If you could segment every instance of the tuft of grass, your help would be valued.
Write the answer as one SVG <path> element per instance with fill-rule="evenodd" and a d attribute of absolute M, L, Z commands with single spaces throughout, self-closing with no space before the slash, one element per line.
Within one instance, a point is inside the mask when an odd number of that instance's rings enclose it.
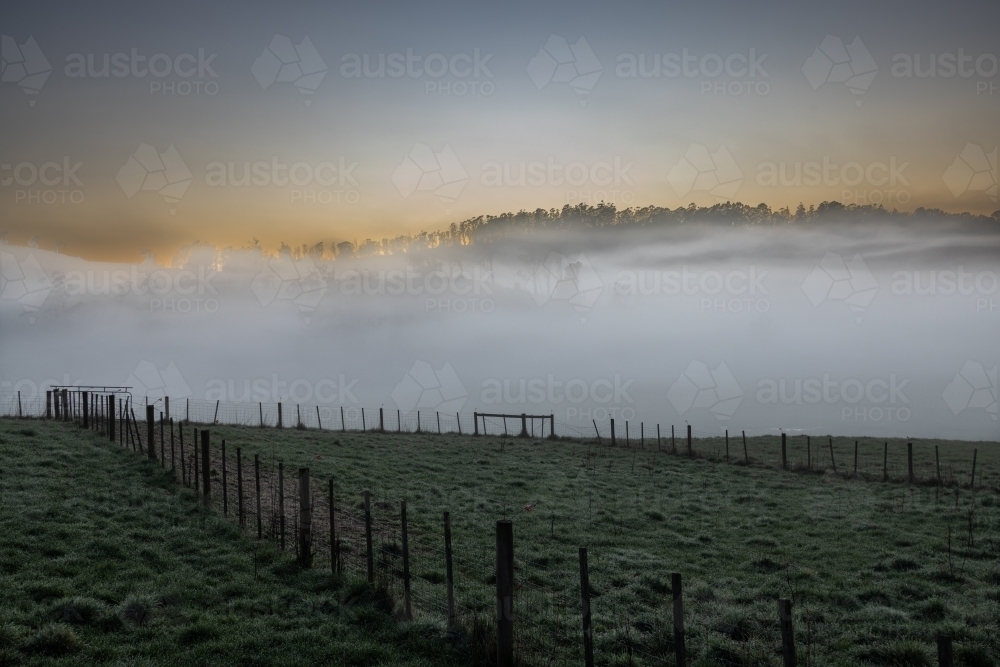
<path fill-rule="evenodd" d="M 23 646 L 23 651 L 28 654 L 35 654 L 50 657 L 57 657 L 78 652 L 83 648 L 83 644 L 72 628 L 64 624 L 55 623 L 43 626 L 26 641 Z"/>

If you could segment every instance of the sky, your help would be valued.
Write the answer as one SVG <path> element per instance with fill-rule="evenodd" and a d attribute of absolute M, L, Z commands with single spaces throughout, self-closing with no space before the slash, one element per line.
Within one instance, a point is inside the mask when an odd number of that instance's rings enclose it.
<path fill-rule="evenodd" d="M 29 244 L 91 259 L 137 261 L 148 251 L 167 264 L 178 249 L 198 240 L 221 247 L 365 240 L 436 229 L 479 215 L 606 201 L 619 206 L 677 206 L 735 201 L 781 208 L 832 200 L 912 210 L 920 206 L 987 214 L 996 209 L 1000 39 L 995 29 L 1000 8 L 996 3 L 557 3 L 76 3 L 43 1 L 6 6 L 2 26 L 5 68 L 0 89 L 0 229 L 9 244 Z"/>

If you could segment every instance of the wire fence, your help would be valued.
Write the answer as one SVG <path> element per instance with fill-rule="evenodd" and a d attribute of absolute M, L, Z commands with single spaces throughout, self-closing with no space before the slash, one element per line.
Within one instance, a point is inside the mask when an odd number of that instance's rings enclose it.
<path fill-rule="evenodd" d="M 302 564 L 368 581 L 386 595 L 397 615 L 436 624 L 444 630 L 470 635 L 485 657 L 498 654 L 497 606 L 500 557 L 489 549 L 466 547 L 476 540 L 452 540 L 450 517 L 412 516 L 404 521 L 404 505 L 388 491 L 339 488 L 334 480 L 311 479 L 308 466 L 288 470 L 276 452 L 249 451 L 212 435 L 209 427 L 220 422 L 221 403 L 210 421 L 195 422 L 210 405 L 193 403 L 192 420 L 177 420 L 169 418 L 156 402 L 135 407 L 135 399 L 122 391 L 111 393 L 66 390 L 43 401 L 19 401 L 14 415 L 5 396 L 5 416 L 60 419 L 84 426 L 161 464 L 208 506 L 252 536 L 271 541 Z M 554 562 L 526 547 L 511 557 L 515 586 L 511 600 L 514 623 L 511 649 L 518 665 L 564 665 L 584 663 L 580 572 L 563 561 Z M 655 441 L 640 421 L 638 440 L 630 424 L 608 424 L 604 433 L 595 423 L 595 436 L 589 443 L 753 465 L 813 469 L 828 455 L 833 469 L 845 447 L 854 455 L 841 462 L 839 474 L 893 479 L 901 473 L 897 455 L 890 473 L 887 445 L 880 458 L 847 441 L 799 436 L 778 438 L 777 447 L 756 443 L 751 457 L 750 439 L 711 436 L 686 428 L 682 436 L 672 429 L 669 437 L 657 426 Z M 677 630 L 670 622 L 669 589 L 663 589 L 660 601 L 637 619 L 635 610 L 614 597 L 593 606 L 594 650 L 604 657 L 601 662 L 641 665 L 677 665 Z M 614 588 L 614 562 L 623 556 L 616 547 L 592 546 L 590 581 L 595 591 Z M 379 430 L 386 430 L 384 412 L 360 413 L 357 422 L 341 421 L 341 430 L 371 430 L 368 413 L 380 416 Z M 907 481 L 916 482 L 915 474 L 930 472 L 926 460 L 914 465 L 911 445 L 905 460 Z M 503 426 L 504 417 L 481 418 L 482 431 L 490 435 Z M 936 483 L 961 483 L 935 474 Z M 464 418 L 455 414 L 455 434 Z M 770 641 L 779 642 L 776 623 Z M 271 413 L 284 419 L 284 407 Z M 295 409 L 296 425 L 300 424 L 301 409 Z M 522 427 L 517 415 L 509 417 Z"/>

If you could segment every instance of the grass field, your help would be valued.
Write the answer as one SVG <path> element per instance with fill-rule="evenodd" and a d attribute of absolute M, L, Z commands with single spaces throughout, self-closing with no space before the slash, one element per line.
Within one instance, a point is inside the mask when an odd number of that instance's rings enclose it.
<path fill-rule="evenodd" d="M 456 649 L 442 641 L 435 628 L 420 624 L 398 625 L 387 612 L 385 598 L 366 586 L 315 570 L 300 570 L 270 545 L 242 536 L 236 527 L 211 512 L 199 508 L 191 493 L 172 482 L 173 476 L 75 426 L 32 421 L 0 420 L 0 665 L 307 665 L 443 665 L 464 663 Z"/>
<path fill-rule="evenodd" d="M 335 624 L 345 652 L 351 644 L 403 638 L 419 647 L 382 658 L 389 664 L 452 659 L 432 628 L 444 628 L 442 511 L 451 511 L 458 601 L 465 629 L 493 615 L 494 521 L 514 519 L 517 591 L 515 605 L 518 651 L 525 664 L 582 664 L 577 549 L 589 547 L 597 664 L 671 665 L 670 572 L 683 573 L 689 665 L 780 665 L 777 598 L 791 597 L 800 665 L 932 665 L 937 633 L 953 635 L 959 665 L 994 665 L 1000 650 L 1000 513 L 995 480 L 1000 459 L 996 444 L 913 441 L 924 462 L 938 444 L 946 486 L 905 483 L 905 442 L 891 441 L 890 482 L 881 482 L 882 443 L 863 443 L 858 476 L 853 476 L 853 441 L 834 441 L 839 474 L 723 462 L 722 441 L 696 441 L 697 458 L 566 441 L 212 427 L 213 444 L 229 442 L 230 510 L 233 506 L 233 450 L 240 445 L 245 462 L 260 454 L 268 476 L 279 458 L 289 471 L 307 465 L 320 495 L 327 479 L 334 479 L 348 574 L 363 575 L 362 536 L 356 527 L 364 489 L 373 493 L 383 575 L 390 579 L 388 603 L 399 609 L 397 519 L 399 499 L 407 499 L 417 623 L 394 626 L 372 608 L 378 627 L 355 635 L 353 612 L 328 618 L 321 611 L 347 593 L 329 590 L 326 557 L 319 553 L 313 571 L 295 573 L 267 547 L 269 573 L 264 583 L 254 582 L 252 566 L 253 541 L 241 539 L 232 524 L 194 510 L 187 491 L 177 493 L 157 467 L 66 425 L 31 422 L 35 437 L 18 436 L 19 422 L 3 422 L 4 449 L 21 453 L 4 467 L 5 529 L 31 545 L 4 553 L 4 576 L 23 589 L 24 611 L 6 602 L 4 628 L 26 646 L 60 599 L 85 594 L 113 608 L 135 595 L 157 595 L 159 621 L 138 629 L 124 622 L 109 639 L 74 625 L 88 651 L 146 655 L 150 645 L 196 656 L 206 648 L 174 649 L 192 616 L 206 615 L 218 634 L 206 642 L 236 652 L 241 635 L 258 646 L 277 644 L 270 655 L 293 656 L 294 636 Z M 63 528 L 65 539 L 31 537 L 48 513 L 85 502 L 114 506 L 123 536 L 136 534 L 135 575 L 94 582 L 96 592 L 72 584 L 83 574 L 62 573 L 51 563 L 80 560 L 74 543 L 94 541 L 93 528 Z M 54 497 L 12 514 L 10 496 L 18 475 L 52 479 L 80 478 L 49 490 Z M 160 558 L 170 558 L 170 575 L 159 579 L 145 554 L 144 536 L 154 536 Z M 752 458 L 774 462 L 778 439 L 751 441 Z M 97 470 L 109 466 L 126 470 L 135 487 L 110 483 Z M 122 556 L 93 551 L 93 567 L 107 573 Z M 961 481 L 977 447 L 977 490 Z M 33 565 L 44 549 L 38 542 L 57 543 L 61 552 Z M 789 446 L 791 466 L 806 462 L 797 438 Z M 53 596 L 30 592 L 37 581 L 52 581 Z M 205 591 L 174 603 L 177 588 Z M 171 521 L 180 521 L 184 531 L 168 543 Z M 290 475 L 286 477 L 286 516 L 292 512 Z M 26 512 L 38 518 L 18 526 L 13 515 Z M 50 443 L 70 459 L 37 448 L 37 443 Z M 305 602 L 282 607 L 278 601 L 298 594 Z M 152 506 L 129 506 L 132 493 Z M 220 555 L 219 535 L 230 545 Z M 734 459 L 743 445 L 731 443 Z M 207 572 L 226 577 L 218 583 Z"/>

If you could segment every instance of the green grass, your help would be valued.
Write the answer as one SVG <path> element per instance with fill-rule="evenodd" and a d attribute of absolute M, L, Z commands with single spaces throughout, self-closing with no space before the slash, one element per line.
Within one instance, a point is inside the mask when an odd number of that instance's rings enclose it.
<path fill-rule="evenodd" d="M 934 663 L 936 634 L 953 634 L 960 665 L 993 665 L 1000 650 L 1000 515 L 996 488 L 963 489 L 961 479 L 944 480 L 952 486 L 905 485 L 905 442 L 890 441 L 897 465 L 889 483 L 881 482 L 882 443 L 877 443 L 878 470 L 870 478 L 850 476 L 853 465 L 837 466 L 843 474 L 728 464 L 721 461 L 563 441 L 485 438 L 213 427 L 213 444 L 227 438 L 230 456 L 239 445 L 246 461 L 259 453 L 268 471 L 279 457 L 288 472 L 307 465 L 316 485 L 333 478 L 340 507 L 358 526 L 363 490 L 373 491 L 375 518 L 385 521 L 378 538 L 379 554 L 391 561 L 386 570 L 398 574 L 398 499 L 407 499 L 415 592 L 421 618 L 440 623 L 443 616 L 442 511 L 452 512 L 457 594 L 464 620 L 489 618 L 493 613 L 494 522 L 509 517 L 515 523 L 517 644 L 523 661 L 530 664 L 582 664 L 577 548 L 588 546 L 598 664 L 671 664 L 670 572 L 683 573 L 689 664 L 780 665 L 777 598 L 791 597 L 800 664 L 834 665 L 918 665 Z M 941 449 L 942 467 L 954 471 L 978 448 L 978 479 L 996 480 L 997 444 L 914 440 L 916 454 Z M 363 571 L 361 532 L 341 529 L 352 555 L 347 567 Z M 779 439 L 753 441 L 756 451 L 780 452 Z M 844 460 L 854 451 L 852 441 L 835 441 L 836 455 Z M 709 454 L 715 441 L 722 457 L 723 440 L 696 442 L 696 450 Z"/>
<path fill-rule="evenodd" d="M 199 509 L 191 492 L 178 487 L 171 474 L 72 425 L 0 419 L 0 665 L 309 665 L 461 665 L 458 648 L 442 640 L 438 627 L 420 623 L 400 624 L 391 617 L 391 600 L 365 584 L 318 570 L 300 570 L 269 544 L 251 540 L 213 512 Z"/>
<path fill-rule="evenodd" d="M 111 662 L 128 656 L 193 664 L 209 654 L 221 662 L 331 662 L 348 652 L 355 664 L 401 664 L 458 659 L 439 637 L 444 621 L 443 510 L 452 513 L 456 595 L 462 624 L 488 637 L 494 608 L 494 523 L 503 517 L 514 520 L 516 566 L 515 624 L 518 653 L 525 664 L 582 664 L 577 549 L 588 546 L 597 662 L 602 665 L 671 665 L 670 572 L 683 573 L 689 665 L 780 665 L 777 598 L 792 598 L 799 665 L 932 665 L 937 633 L 953 634 L 958 665 L 995 665 L 1000 648 L 1000 501 L 995 484 L 997 444 L 914 441 L 915 454 L 941 449 L 942 466 L 958 469 L 978 447 L 977 479 L 993 486 L 970 491 L 959 473 L 944 486 L 905 483 L 905 442 L 892 441 L 891 482 L 881 483 L 881 446 L 867 455 L 879 464 L 870 477 L 850 475 L 853 441 L 834 441 L 840 473 L 774 469 L 778 439 L 751 441 L 751 456 L 771 466 L 722 463 L 720 440 L 695 441 L 700 458 L 566 441 L 329 432 L 213 426 L 215 507 L 220 510 L 218 444 L 227 439 L 230 512 L 235 508 L 235 447 L 243 448 L 245 494 L 252 493 L 252 455 L 260 454 L 266 485 L 278 458 L 285 463 L 288 530 L 292 531 L 295 469 L 311 468 L 318 552 L 314 571 L 298 571 L 269 547 L 261 547 L 262 581 L 253 580 L 253 540 L 242 539 L 232 522 L 195 509 L 192 496 L 167 481 L 172 474 L 67 425 L 30 422 L 34 437 L 16 435 L 23 422 L 0 422 L 4 440 L 4 531 L 21 547 L 3 546 L 4 587 L 21 590 L 4 602 L 2 639 L 14 634 L 18 649 L 4 653 L 26 659 L 33 645 L 73 643 L 59 633 L 69 627 L 83 647 L 73 655 Z M 416 623 L 393 624 L 377 605 L 344 608 L 350 590 L 322 572 L 330 567 L 323 533 L 326 479 L 334 480 L 348 575 L 363 576 L 362 491 L 372 490 L 379 572 L 399 610 L 398 500 L 407 499 Z M 74 606 L 76 614 L 100 620 L 73 624 L 55 603 L 78 596 L 95 599 L 99 611 Z M 148 626 L 130 621 L 129 602 L 152 599 L 153 616 Z M 304 656 L 294 648 L 304 635 L 331 637 Z M 45 480 L 47 491 L 32 499 L 22 479 Z M 131 482 L 114 481 L 107 471 L 116 470 Z M 790 440 L 792 466 L 801 443 Z M 116 628 L 106 638 L 102 622 Z"/>

